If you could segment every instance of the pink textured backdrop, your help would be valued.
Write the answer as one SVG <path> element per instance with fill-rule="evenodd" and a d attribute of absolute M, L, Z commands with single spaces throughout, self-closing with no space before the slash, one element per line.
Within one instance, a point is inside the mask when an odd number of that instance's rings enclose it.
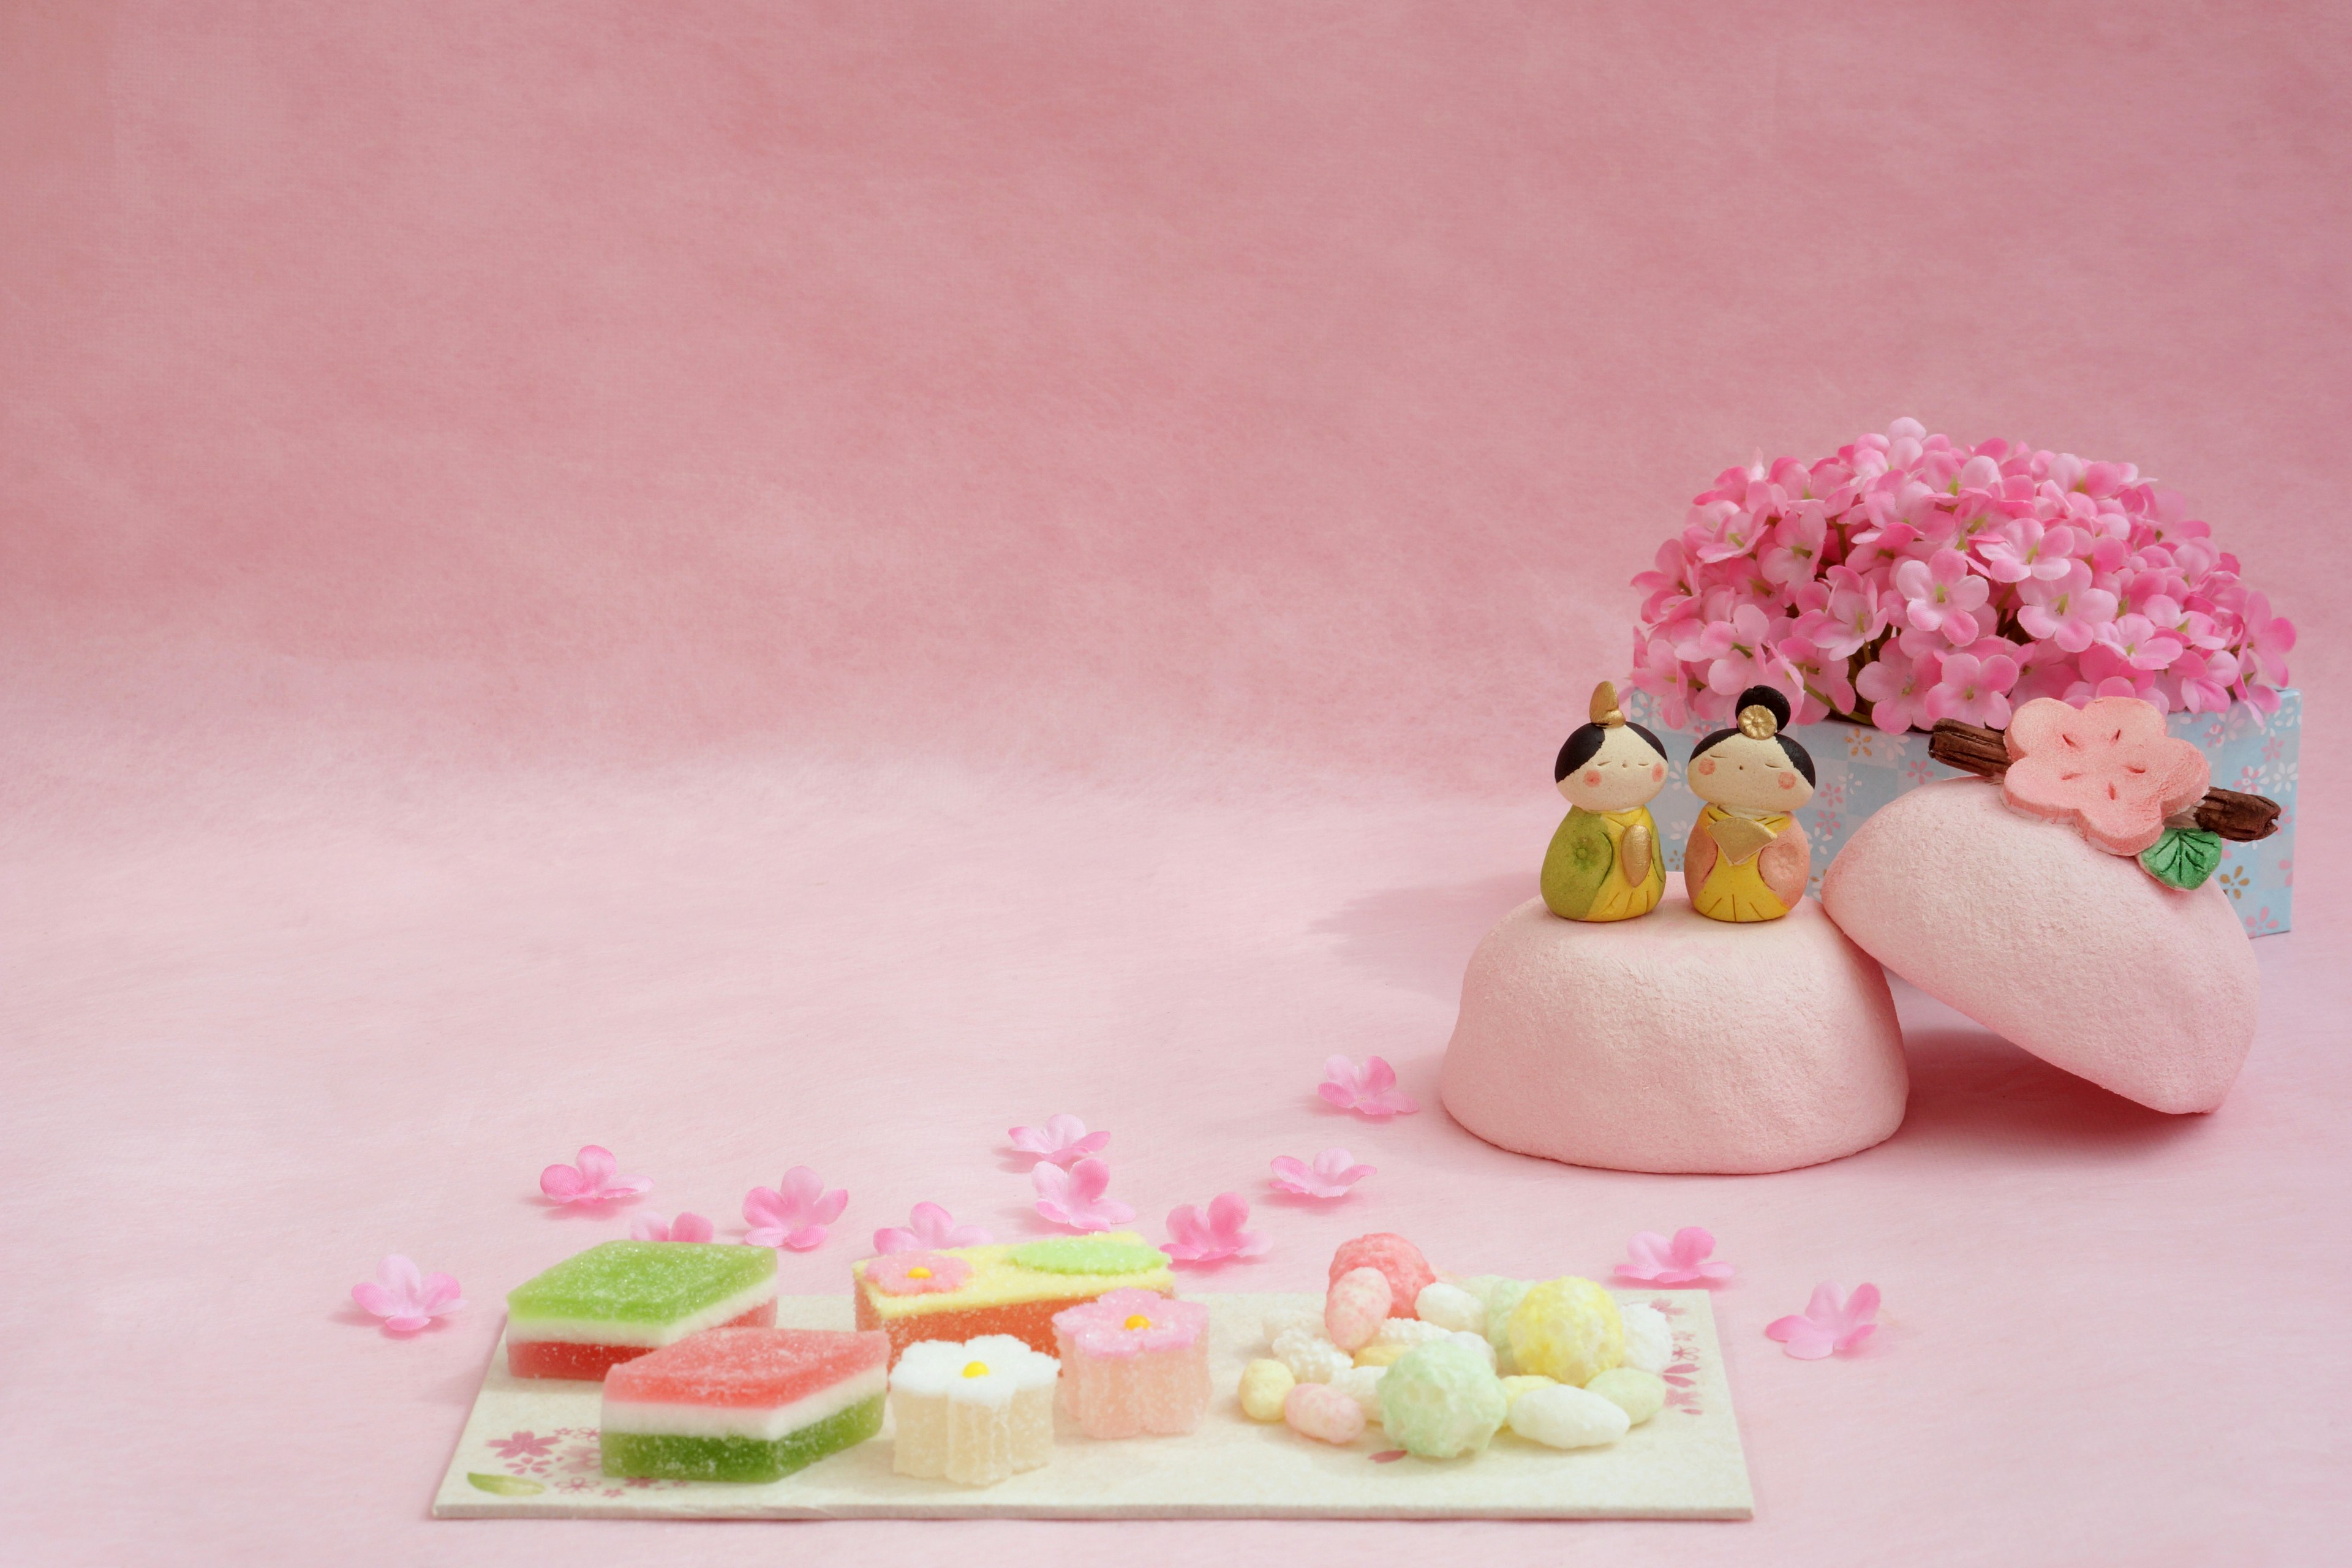
<path fill-rule="evenodd" d="M 1747 1272 L 1719 1303 L 1759 1502 L 1751 1525 L 1460 1528 L 1443 1545 L 1507 1563 L 1605 1548 L 1709 1562 L 2303 1562 L 2342 1528 L 2344 1191 L 2343 702 L 2341 458 L 2352 400 L 2352 36 L 2341 7 L 1334 5 L 113 5 L 0 3 L 0 1205 L 18 1282 L 0 1296 L 0 1531 L 39 1561 L 772 1560 L 782 1550 L 936 1562 L 940 1531 L 431 1524 L 421 1516 L 513 1281 L 616 1223 L 549 1219 L 527 1200 L 537 1167 L 597 1138 L 660 1182 L 654 1207 L 716 1214 L 801 1160 L 852 1187 L 851 1239 L 931 1195 L 1015 1232 L 1024 1189 L 994 1135 L 1060 1109 L 1115 1129 L 1117 1185 L 1148 1218 L 1339 1141 L 1383 1169 L 1337 1216 L 1264 1205 L 1279 1249 L 1219 1287 L 1302 1288 L 1353 1228 L 1404 1228 L 1463 1268 L 1605 1269 L 1631 1230 L 1708 1222 Z M 2189 493 L 2304 635 L 2295 677 L 2309 693 L 2297 930 L 2264 942 L 2265 1021 L 2238 1096 L 2216 1117 L 2172 1123 L 2072 1081 L 1912 996 L 1913 1116 L 1883 1150 L 1821 1171 L 1749 1181 L 1612 1177 L 1504 1157 L 1431 1113 L 1378 1131 L 1335 1122 L 1305 1098 L 1326 1053 L 1384 1051 L 1430 1100 L 1462 962 L 1484 924 L 1528 891 L 1553 813 L 1544 766 L 1595 677 L 1622 671 L 1635 572 L 1694 490 L 1755 447 L 1813 456 L 1898 416 L 2140 464 Z M 1822 1277 L 1884 1286 L 1892 1323 L 1863 1360 L 1800 1367 L 1757 1331 Z M 391 1249 L 460 1274 L 475 1309 L 417 1343 L 382 1341 L 338 1302 Z M 1411 1542 L 1392 1531 L 1215 1524 L 1155 1531 L 1158 1559 L 1250 1563 Z M 1054 1563 L 1142 1549 L 1098 1527 L 1008 1527 L 990 1547 Z M 836 1288 L 847 1240 L 786 1265 L 788 1289 Z"/>

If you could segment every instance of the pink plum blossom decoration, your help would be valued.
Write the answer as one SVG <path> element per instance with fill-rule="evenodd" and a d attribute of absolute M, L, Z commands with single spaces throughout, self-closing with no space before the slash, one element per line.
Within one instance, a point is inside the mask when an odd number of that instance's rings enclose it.
<path fill-rule="evenodd" d="M 1654 696 L 1667 725 L 1730 721 L 1737 694 L 1750 683 L 1772 684 L 1790 698 L 1799 723 L 1845 715 L 1895 732 L 1952 717 L 2000 728 L 2011 704 L 2048 696 L 2079 705 L 2097 696 L 2141 696 L 2163 710 L 2215 711 L 2240 700 L 2275 712 L 2296 635 L 2179 498 L 2125 464 L 2092 462 L 1996 438 L 1965 448 L 1908 418 L 1809 466 L 1789 457 L 1724 470 L 1634 584 L 1647 594 L 1635 632 L 1633 684 Z"/>
<path fill-rule="evenodd" d="M 1041 1215 L 1053 1222 L 1083 1232 L 1102 1231 L 1132 1221 L 1136 1213 L 1130 1205 L 1105 1196 L 1111 1175 L 1108 1164 L 1097 1159 L 1080 1159 L 1066 1171 L 1049 1161 L 1042 1161 L 1032 1168 L 1032 1182 L 1037 1196 L 1034 1207 Z"/>
<path fill-rule="evenodd" d="M 929 1201 L 914 1205 L 908 1227 L 882 1227 L 873 1234 L 875 1251 L 885 1255 L 985 1245 L 992 1239 L 990 1231 L 974 1225 L 958 1225 L 952 1215 L 942 1206 Z"/>
<path fill-rule="evenodd" d="M 647 1178 L 618 1173 L 616 1158 L 608 1149 L 591 1144 L 578 1151 L 577 1165 L 551 1164 L 544 1169 L 539 1180 L 543 1195 L 560 1205 L 593 1206 L 631 1199 L 651 1189 L 653 1183 Z"/>
<path fill-rule="evenodd" d="M 1864 1283 L 1856 1287 L 1850 1297 L 1842 1300 L 1835 1285 L 1825 1282 L 1816 1286 L 1805 1312 L 1774 1320 L 1764 1331 L 1768 1338 L 1783 1342 L 1788 1356 L 1813 1361 L 1857 1348 L 1874 1331 L 1881 1293 L 1874 1284 Z"/>
<path fill-rule="evenodd" d="M 1732 1264 L 1711 1259 L 1716 1238 L 1702 1227 L 1688 1226 L 1678 1229 L 1671 1240 L 1654 1232 L 1640 1232 L 1628 1243 L 1629 1262 L 1617 1265 L 1616 1275 L 1629 1280 L 1664 1286 L 1699 1284 L 1707 1287 L 1727 1282 L 1736 1272 Z"/>
<path fill-rule="evenodd" d="M 865 1264 L 864 1278 L 885 1293 L 896 1297 L 952 1291 L 968 1279 L 972 1270 L 966 1260 L 943 1254 L 921 1251 L 907 1251 L 881 1256 Z"/>
<path fill-rule="evenodd" d="M 827 1237 L 827 1226 L 841 1215 L 849 1196 L 843 1188 L 826 1192 L 817 1173 L 803 1165 L 788 1170 L 778 1190 L 755 1186 L 743 1201 L 742 1217 L 752 1226 L 744 1238 L 749 1245 L 806 1250 L 821 1246 Z"/>
<path fill-rule="evenodd" d="M 658 1214 L 647 1213 L 637 1216 L 632 1225 L 631 1235 L 634 1239 L 656 1242 L 709 1243 L 715 1235 L 712 1222 L 706 1217 L 691 1213 L 682 1213 L 672 1221 Z"/>
<path fill-rule="evenodd" d="M 1009 1129 L 1008 1135 L 1014 1150 L 1066 1169 L 1076 1162 L 1097 1153 L 1110 1141 L 1108 1131 L 1089 1132 L 1082 1120 L 1066 1113 L 1050 1116 L 1042 1129 L 1019 1126 Z"/>
<path fill-rule="evenodd" d="M 2074 825 L 2090 844 L 2115 855 L 2138 855 L 2163 836 L 2167 817 L 2186 810 L 2203 796 L 2210 782 L 2210 764 L 2195 743 L 2168 735 L 2160 712 L 2145 701 L 2102 696 L 2078 710 L 2051 699 L 2028 703 L 2018 710 L 2005 738 L 2011 761 L 2001 784 L 2007 803 L 2032 815 Z"/>
<path fill-rule="evenodd" d="M 405 1334 L 425 1329 L 435 1321 L 456 1312 L 464 1307 L 457 1281 L 449 1274 L 439 1272 L 424 1275 L 408 1257 L 390 1254 L 380 1261 L 375 1279 L 356 1283 L 350 1291 L 353 1300 L 363 1310 L 380 1320 L 385 1331 Z"/>
<path fill-rule="evenodd" d="M 1289 1155 L 1272 1158 L 1273 1185 L 1283 1191 L 1303 1196 L 1328 1199 L 1345 1196 L 1356 1183 L 1377 1173 L 1374 1165 L 1356 1163 L 1347 1149 L 1334 1146 L 1316 1156 L 1311 1165 Z"/>
<path fill-rule="evenodd" d="M 1326 1060 L 1326 1080 L 1318 1087 L 1318 1095 L 1330 1105 L 1377 1120 L 1418 1110 L 1417 1101 L 1396 1088 L 1395 1073 L 1381 1057 L 1370 1056 L 1360 1068 L 1349 1057 L 1335 1055 Z"/>
<path fill-rule="evenodd" d="M 1259 1257 L 1272 1245 L 1264 1235 L 1244 1229 L 1250 1212 L 1248 1204 L 1238 1194 L 1225 1193 L 1212 1198 L 1204 1212 L 1192 1205 L 1181 1205 L 1170 1213 L 1167 1223 L 1171 1240 L 1160 1247 L 1175 1261 L 1197 1263 Z"/>

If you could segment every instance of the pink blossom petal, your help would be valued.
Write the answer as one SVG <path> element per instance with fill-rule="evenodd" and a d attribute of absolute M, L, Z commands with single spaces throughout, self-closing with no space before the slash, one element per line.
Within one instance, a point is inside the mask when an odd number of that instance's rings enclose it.
<path fill-rule="evenodd" d="M 1874 1320 L 1881 1296 L 1874 1284 L 1858 1285 L 1850 1298 L 1842 1300 L 1835 1285 L 1825 1282 L 1815 1287 L 1805 1313 L 1776 1319 L 1764 1329 L 1768 1337 L 1783 1343 L 1788 1355 L 1798 1359 L 1817 1360 L 1858 1347 L 1875 1329 Z"/>
<path fill-rule="evenodd" d="M 1278 1156 L 1270 1161 L 1276 1188 L 1297 1194 L 1320 1198 L 1343 1197 L 1356 1183 L 1377 1173 L 1374 1166 L 1354 1163 L 1346 1148 L 1333 1147 L 1318 1155 L 1311 1166 L 1291 1156 Z"/>
<path fill-rule="evenodd" d="M 543 1170 L 540 1179 L 542 1194 L 560 1204 L 593 1205 L 628 1199 L 651 1189 L 650 1179 L 617 1173 L 617 1162 L 609 1150 L 591 1144 L 579 1150 L 577 1166 L 550 1165 Z"/>
<path fill-rule="evenodd" d="M 1177 1261 L 1206 1262 L 1233 1258 L 1250 1258 L 1262 1255 L 1271 1245 L 1263 1235 L 1245 1230 L 1250 1206 L 1238 1194 L 1226 1193 L 1211 1199 L 1205 1213 L 1191 1205 L 1180 1206 L 1167 1216 L 1171 1240 L 1160 1248 Z"/>
<path fill-rule="evenodd" d="M 815 1172 L 799 1165 L 786 1173 L 779 1191 L 758 1186 L 746 1195 L 742 1211 L 744 1219 L 754 1227 L 745 1237 L 749 1244 L 806 1250 L 824 1243 L 829 1224 L 839 1216 L 848 1199 L 844 1188 L 826 1192 Z"/>
<path fill-rule="evenodd" d="M 402 1255 L 389 1255 L 380 1261 L 375 1280 L 356 1283 L 350 1291 L 354 1301 L 364 1310 L 382 1320 L 382 1327 L 393 1332 L 413 1332 L 464 1307 L 457 1279 L 441 1271 L 423 1276 L 411 1259 Z"/>
<path fill-rule="evenodd" d="M 1082 1231 L 1099 1231 L 1132 1221 L 1135 1212 L 1130 1205 L 1106 1197 L 1110 1171 L 1103 1162 L 1092 1158 L 1078 1161 L 1066 1171 L 1048 1162 L 1041 1162 L 1032 1169 L 1032 1182 L 1037 1194 L 1036 1211 L 1048 1220 Z"/>
<path fill-rule="evenodd" d="M 1689 1226 L 1678 1230 L 1671 1241 L 1656 1233 L 1641 1232 L 1628 1243 L 1629 1262 L 1617 1265 L 1616 1275 L 1630 1280 L 1662 1285 L 1704 1284 L 1709 1287 L 1730 1280 L 1735 1271 L 1732 1265 L 1710 1259 L 1716 1238 L 1702 1227 Z"/>
<path fill-rule="evenodd" d="M 1107 1131 L 1087 1132 L 1085 1123 L 1074 1115 L 1060 1113 L 1048 1118 L 1043 1128 L 1013 1127 L 1007 1133 L 1014 1149 L 1066 1168 L 1079 1160 L 1094 1154 L 1108 1143 L 1110 1134 Z"/>
<path fill-rule="evenodd" d="M 1333 1056 L 1326 1061 L 1327 1080 L 1318 1087 L 1318 1094 L 1329 1104 L 1375 1119 L 1417 1111 L 1418 1103 L 1395 1087 L 1395 1076 L 1388 1062 L 1377 1056 L 1370 1057 L 1360 1068 L 1346 1056 Z"/>

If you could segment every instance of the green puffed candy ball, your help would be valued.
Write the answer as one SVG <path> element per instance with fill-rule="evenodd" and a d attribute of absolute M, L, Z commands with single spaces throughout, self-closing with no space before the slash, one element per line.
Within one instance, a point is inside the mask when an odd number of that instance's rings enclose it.
<path fill-rule="evenodd" d="M 1478 1276 L 1458 1281 L 1462 1289 L 1477 1297 L 1486 1307 L 1485 1333 L 1497 1353 L 1497 1371 L 1507 1374 L 1517 1370 L 1512 1353 L 1508 1332 L 1508 1318 L 1531 1287 L 1531 1282 L 1496 1276 Z"/>
<path fill-rule="evenodd" d="M 1011 1260 L 1021 1268 L 1058 1274 L 1122 1275 L 1151 1270 L 1165 1265 L 1168 1258 L 1159 1250 L 1135 1242 L 1085 1237 L 1053 1238 L 1024 1244 L 1014 1248 Z"/>
<path fill-rule="evenodd" d="M 1499 1381 L 1475 1349 L 1449 1339 L 1431 1342 L 1411 1351 L 1390 1366 L 1379 1384 L 1381 1420 L 1391 1439 L 1418 1458 L 1441 1460 L 1483 1450 L 1507 1416 L 1508 1404 Z"/>

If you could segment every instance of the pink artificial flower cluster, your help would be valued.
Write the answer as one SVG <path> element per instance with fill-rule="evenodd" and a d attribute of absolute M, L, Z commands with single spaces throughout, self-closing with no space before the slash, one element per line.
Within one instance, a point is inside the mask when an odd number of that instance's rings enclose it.
<path fill-rule="evenodd" d="M 1726 470 L 1634 584 L 1648 593 L 1635 633 L 1633 684 L 1654 697 L 1665 724 L 1731 720 L 1737 694 L 1752 684 L 1771 685 L 1790 697 L 1799 723 L 1840 714 L 1898 732 L 1948 718 L 2003 728 L 2014 704 L 2050 696 L 2078 705 L 2098 696 L 2143 697 L 2162 710 L 2221 710 L 2236 700 L 2274 712 L 2296 632 L 2241 581 L 2237 558 L 2214 547 L 2209 526 L 2127 464 L 2093 462 L 1994 439 L 1965 449 L 1906 417 L 1809 468 L 1790 458 Z"/>

